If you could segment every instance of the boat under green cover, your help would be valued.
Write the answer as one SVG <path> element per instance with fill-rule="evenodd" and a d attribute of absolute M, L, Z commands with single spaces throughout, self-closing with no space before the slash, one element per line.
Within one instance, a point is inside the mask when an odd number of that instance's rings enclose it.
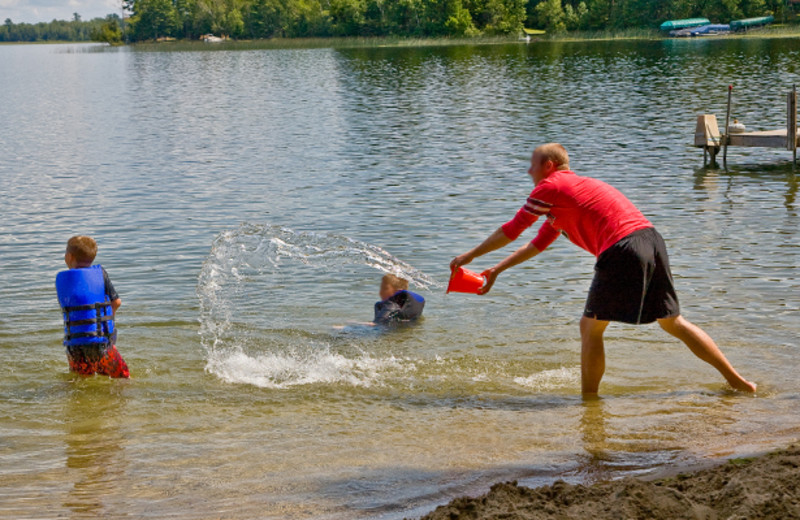
<path fill-rule="evenodd" d="M 710 20 L 706 18 L 692 18 L 688 19 L 685 19 L 666 21 L 660 25 L 660 30 L 665 31 L 701 26 L 710 24 Z"/>
<path fill-rule="evenodd" d="M 737 20 L 731 21 L 730 26 L 732 31 L 743 30 L 750 28 L 766 25 L 774 21 L 774 16 L 766 16 L 764 17 L 760 17 Z"/>

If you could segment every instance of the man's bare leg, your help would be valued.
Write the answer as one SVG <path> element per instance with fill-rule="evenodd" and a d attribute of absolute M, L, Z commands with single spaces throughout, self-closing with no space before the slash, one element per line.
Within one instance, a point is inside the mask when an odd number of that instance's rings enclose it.
<path fill-rule="evenodd" d="M 672 318 L 659 319 L 658 323 L 668 333 L 679 339 L 699 358 L 715 367 L 725 378 L 734 389 L 747 392 L 756 392 L 756 384 L 750 382 L 741 377 L 729 362 L 710 336 L 699 327 L 680 316 Z"/>
<path fill-rule="evenodd" d="M 595 395 L 598 393 L 599 385 L 605 370 L 605 358 L 604 351 L 603 334 L 609 322 L 583 316 L 580 322 L 581 339 L 582 343 L 581 359 L 582 393 L 585 395 Z"/>

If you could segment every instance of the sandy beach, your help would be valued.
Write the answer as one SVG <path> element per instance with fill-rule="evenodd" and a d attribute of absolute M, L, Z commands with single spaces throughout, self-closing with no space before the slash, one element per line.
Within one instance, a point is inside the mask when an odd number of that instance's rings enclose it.
<path fill-rule="evenodd" d="M 550 486 L 532 489 L 519 486 L 514 482 L 495 484 L 487 494 L 474 498 L 458 498 L 423 517 L 423 520 L 486 519 L 522 519 L 526 520 L 580 518 L 590 518 L 594 520 L 635 518 L 640 519 L 800 519 L 800 445 L 795 444 L 786 449 L 753 458 L 731 459 L 713 467 L 654 480 L 631 478 L 599 483 L 591 486 L 572 485 L 559 481 Z"/>

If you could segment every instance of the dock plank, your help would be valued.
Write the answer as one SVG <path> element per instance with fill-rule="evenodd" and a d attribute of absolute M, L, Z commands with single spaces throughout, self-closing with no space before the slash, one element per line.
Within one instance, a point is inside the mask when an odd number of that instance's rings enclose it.
<path fill-rule="evenodd" d="M 730 133 L 728 146 L 752 147 L 781 148 L 786 149 L 789 144 L 787 141 L 787 129 L 779 129 L 777 130 L 761 131 L 738 133 Z"/>

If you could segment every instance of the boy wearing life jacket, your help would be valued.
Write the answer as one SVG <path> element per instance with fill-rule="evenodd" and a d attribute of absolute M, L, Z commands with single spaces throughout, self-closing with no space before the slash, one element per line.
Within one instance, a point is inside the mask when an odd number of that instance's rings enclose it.
<path fill-rule="evenodd" d="M 634 205 L 619 191 L 602 181 L 577 175 L 570 170 L 568 153 L 559 143 L 550 143 L 534 149 L 528 174 L 536 185 L 525 204 L 514 217 L 473 249 L 454 258 L 450 265 L 452 270 L 469 263 L 476 258 L 510 244 L 541 217 L 545 220 L 536 237 L 500 262 L 482 273 L 487 281 L 478 294 L 488 294 L 499 274 L 509 268 L 535 257 L 562 234 L 575 244 L 596 256 L 595 274 L 580 323 L 582 346 L 581 358 L 582 390 L 584 394 L 596 394 L 605 369 L 604 332 L 611 321 L 638 324 L 658 322 L 662 329 L 682 341 L 698 357 L 718 370 L 735 390 L 756 392 L 756 384 L 746 380 L 735 370 L 715 343 L 703 330 L 681 316 L 665 245 L 662 237 Z"/>
<path fill-rule="evenodd" d="M 127 365 L 115 347 L 116 338 L 115 313 L 122 303 L 105 270 L 101 265 L 91 266 L 97 252 L 97 243 L 89 236 L 74 236 L 68 241 L 64 259 L 69 270 L 59 272 L 56 278 L 56 289 L 64 320 L 64 340 L 70 371 L 83 375 L 103 374 L 113 378 L 129 378 L 129 370 Z"/>
<path fill-rule="evenodd" d="M 408 281 L 392 274 L 385 274 L 382 279 L 379 294 L 381 301 L 375 303 L 375 314 L 373 322 L 380 325 L 414 320 L 421 316 L 424 307 L 425 301 L 421 295 L 408 291 Z"/>

